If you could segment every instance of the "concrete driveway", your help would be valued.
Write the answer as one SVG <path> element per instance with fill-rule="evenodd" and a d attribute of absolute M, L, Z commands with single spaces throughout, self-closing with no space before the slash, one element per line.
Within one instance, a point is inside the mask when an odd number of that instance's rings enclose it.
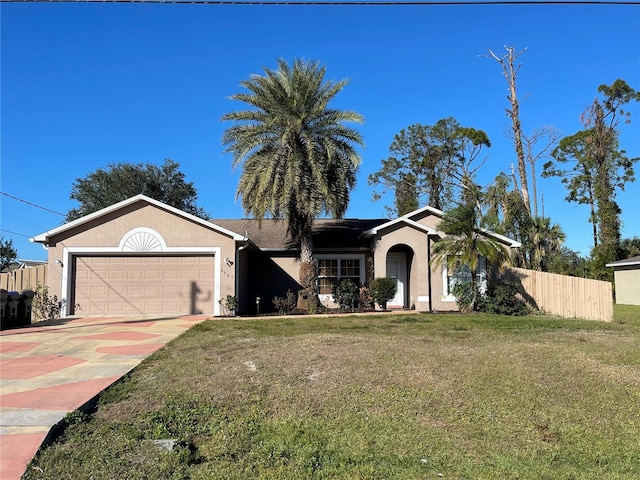
<path fill-rule="evenodd" d="M 134 368 L 145 358 L 195 324 L 207 320 L 208 315 L 177 317 L 134 317 L 76 318 L 37 323 L 26 328 L 0 331 L 0 480 L 17 480 L 24 472 L 27 465 L 49 434 L 52 428 L 70 412 L 88 403 L 99 393 Z"/>

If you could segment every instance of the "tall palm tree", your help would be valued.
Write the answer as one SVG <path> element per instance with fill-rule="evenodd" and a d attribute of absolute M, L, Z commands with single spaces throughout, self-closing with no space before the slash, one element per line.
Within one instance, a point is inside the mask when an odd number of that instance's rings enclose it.
<path fill-rule="evenodd" d="M 241 199 L 245 212 L 261 220 L 266 216 L 286 221 L 289 234 L 300 244 L 300 284 L 317 298 L 316 275 L 312 257 L 312 225 L 315 218 L 327 215 L 341 218 L 347 209 L 350 192 L 355 185 L 357 169 L 361 161 L 355 147 L 364 145 L 361 134 L 344 123 L 363 123 L 363 117 L 355 112 L 329 108 L 329 102 L 348 84 L 347 80 L 325 81 L 325 68 L 317 63 L 296 59 L 292 66 L 280 58 L 277 70 L 264 68 L 264 75 L 253 75 L 239 84 L 249 92 L 235 94 L 230 98 L 246 103 L 251 108 L 226 114 L 221 120 L 235 122 L 224 132 L 223 141 L 227 152 L 233 153 L 233 168 L 242 167 L 236 197 Z"/>
<path fill-rule="evenodd" d="M 482 257 L 486 258 L 487 269 L 490 265 L 494 265 L 501 269 L 508 260 L 508 252 L 501 243 L 481 231 L 477 211 L 473 204 L 463 204 L 445 213 L 438 229 L 447 235 L 439 240 L 434 246 L 432 251 L 435 265 L 445 265 L 449 271 L 453 272 L 467 266 L 471 274 L 472 298 L 469 310 L 474 310 L 477 302 L 478 279 L 477 270 Z"/>

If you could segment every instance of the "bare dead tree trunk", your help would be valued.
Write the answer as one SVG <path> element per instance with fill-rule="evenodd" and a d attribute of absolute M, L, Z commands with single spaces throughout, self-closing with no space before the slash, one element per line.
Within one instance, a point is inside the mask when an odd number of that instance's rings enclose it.
<path fill-rule="evenodd" d="M 535 161 L 531 161 L 530 164 L 531 168 L 532 180 L 533 205 L 534 214 L 534 218 L 538 218 L 538 213 L 537 190 L 537 185 L 535 167 Z"/>
<path fill-rule="evenodd" d="M 518 58 L 526 49 L 516 53 L 515 47 L 509 47 L 505 46 L 507 53 L 499 56 L 489 49 L 490 55 L 503 67 L 503 74 L 507 80 L 509 87 L 509 93 L 507 97 L 510 103 L 511 108 L 506 109 L 507 115 L 511 118 L 512 122 L 513 139 L 514 141 L 521 187 L 521 193 L 525 206 L 530 213 L 531 211 L 530 198 L 528 186 L 527 172 L 524 152 L 522 140 L 522 132 L 521 123 L 519 117 L 519 104 L 516 86 L 517 75 L 521 65 L 514 65 Z"/>
<path fill-rule="evenodd" d="M 530 166 L 531 172 L 534 218 L 538 218 L 537 180 L 537 176 L 535 166 L 536 162 L 540 159 L 549 157 L 549 153 L 556 144 L 560 135 L 558 131 L 554 128 L 549 126 L 545 126 L 540 128 L 535 129 L 533 133 L 529 136 L 523 135 L 526 152 L 526 159 Z M 547 142 L 534 154 L 534 150 L 538 142 L 545 137 Z"/>

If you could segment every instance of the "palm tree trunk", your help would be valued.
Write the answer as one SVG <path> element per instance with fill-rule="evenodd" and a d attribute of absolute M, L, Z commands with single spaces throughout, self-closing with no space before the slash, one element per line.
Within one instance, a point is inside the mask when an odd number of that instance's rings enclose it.
<path fill-rule="evenodd" d="M 471 302 L 469 306 L 469 311 L 472 312 L 476 310 L 477 298 L 477 293 L 478 289 L 477 284 L 477 276 L 476 272 L 474 267 L 474 269 L 471 269 L 471 277 L 472 293 L 472 297 Z"/>
<path fill-rule="evenodd" d="M 300 253 L 300 282 L 303 288 L 308 289 L 315 288 L 315 268 L 312 255 L 313 249 L 313 243 L 311 235 L 306 235 L 301 238 L 300 243 L 301 250 Z M 308 267 L 312 265 L 312 269 Z"/>
<path fill-rule="evenodd" d="M 307 228 L 300 239 L 300 255 L 299 278 L 300 283 L 305 293 L 299 298 L 298 307 L 302 309 L 310 310 L 314 309 L 319 305 L 319 301 L 317 283 L 317 273 L 315 264 L 313 260 L 313 241 L 311 232 L 311 228 Z"/>

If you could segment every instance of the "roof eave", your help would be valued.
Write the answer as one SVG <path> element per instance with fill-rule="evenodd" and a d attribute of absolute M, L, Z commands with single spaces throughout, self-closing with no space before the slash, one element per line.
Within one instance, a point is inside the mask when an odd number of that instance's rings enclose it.
<path fill-rule="evenodd" d="M 640 261 L 633 261 L 635 262 L 631 262 L 617 263 L 618 262 L 611 263 L 604 265 L 607 267 L 612 267 L 629 266 L 633 266 L 640 265 Z"/>
<path fill-rule="evenodd" d="M 385 223 L 383 224 L 365 231 L 364 234 L 368 236 L 372 236 L 378 234 L 380 231 L 400 223 L 404 223 L 428 234 L 429 235 L 436 235 L 439 233 L 432 228 L 421 224 L 409 218 L 403 216 Z"/>
<path fill-rule="evenodd" d="M 200 218 L 142 194 L 140 194 L 70 222 L 31 238 L 31 242 L 47 244 L 50 238 L 55 235 L 84 224 L 102 216 L 122 208 L 140 201 L 144 201 L 157 207 L 163 209 L 217 231 L 230 237 L 236 241 L 244 241 L 244 236 L 226 229 L 208 221 Z"/>

